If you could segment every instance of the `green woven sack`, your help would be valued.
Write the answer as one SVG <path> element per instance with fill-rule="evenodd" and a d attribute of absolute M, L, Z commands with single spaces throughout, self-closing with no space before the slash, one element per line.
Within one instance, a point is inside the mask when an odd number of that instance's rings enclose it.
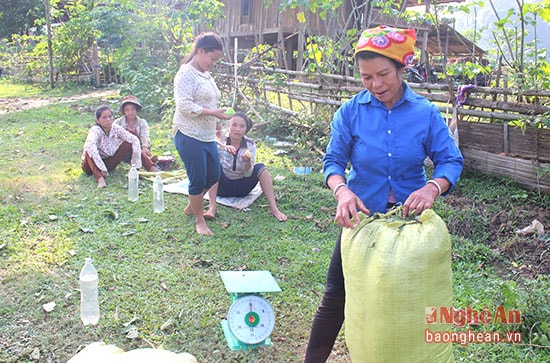
<path fill-rule="evenodd" d="M 384 362 L 399 363 L 427 362 L 446 363 L 454 362 L 451 343 L 425 343 L 425 331 L 449 332 L 451 327 L 447 324 L 426 324 L 426 308 L 451 307 L 452 300 L 451 241 L 446 225 L 434 211 L 426 210 L 418 217 L 411 219 L 400 218 L 401 208 L 386 214 L 376 214 L 368 218 L 364 216 L 360 224 L 353 229 L 343 229 L 341 251 L 346 294 L 345 315 L 345 337 L 352 361 L 360 363 L 380 363 Z"/>

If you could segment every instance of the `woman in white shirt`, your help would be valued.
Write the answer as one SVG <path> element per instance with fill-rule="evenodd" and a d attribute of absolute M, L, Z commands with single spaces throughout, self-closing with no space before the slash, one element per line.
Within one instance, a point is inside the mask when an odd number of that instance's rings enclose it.
<path fill-rule="evenodd" d="M 203 195 L 218 182 L 220 174 L 220 166 L 215 134 L 221 129 L 221 120 L 229 119 L 224 108 L 218 108 L 217 104 L 221 93 L 209 71 L 223 55 L 223 44 L 221 38 L 213 33 L 202 33 L 196 38 L 190 58 L 182 64 L 174 79 L 174 95 L 175 103 L 174 126 L 175 132 L 174 143 L 183 162 L 189 179 L 189 203 L 184 210 L 185 215 L 194 215 L 196 233 L 203 235 L 211 235 L 215 234 L 207 227 L 205 219 L 214 219 L 216 211 L 216 201 L 211 199 L 209 211 L 204 212 Z"/>
<path fill-rule="evenodd" d="M 82 168 L 86 174 L 94 176 L 98 184 L 98 188 L 102 188 L 106 187 L 105 178 L 109 175 L 109 171 L 114 170 L 123 160 L 127 154 L 131 154 L 131 163 L 137 168 L 145 167 L 146 170 L 150 170 L 154 165 L 150 158 L 142 154 L 139 139 L 119 125 L 113 124 L 113 111 L 107 106 L 99 106 L 95 112 L 96 120 L 96 124 L 90 128 L 87 138 L 84 145 L 84 150 L 82 156 Z"/>

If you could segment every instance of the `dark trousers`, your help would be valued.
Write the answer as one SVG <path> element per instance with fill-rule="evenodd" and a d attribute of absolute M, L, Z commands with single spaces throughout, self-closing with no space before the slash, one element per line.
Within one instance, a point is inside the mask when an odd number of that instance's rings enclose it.
<path fill-rule="evenodd" d="M 310 337 L 306 351 L 304 363 L 321 363 L 326 361 L 332 350 L 335 341 L 344 321 L 345 290 L 340 247 L 341 245 L 341 234 L 340 234 L 333 252 L 330 263 L 327 278 L 324 295 L 315 315 L 311 330 Z"/>
<path fill-rule="evenodd" d="M 132 145 L 127 142 L 123 142 L 113 156 L 102 159 L 108 171 L 114 170 L 125 158 L 128 153 L 132 154 Z M 84 172 L 88 175 L 93 175 L 96 181 L 102 176 L 101 170 L 97 166 L 92 158 L 86 152 L 83 160 L 82 161 L 82 168 Z M 145 170 L 149 170 L 154 164 L 150 158 L 142 151 L 141 157 L 142 159 L 142 164 Z"/>

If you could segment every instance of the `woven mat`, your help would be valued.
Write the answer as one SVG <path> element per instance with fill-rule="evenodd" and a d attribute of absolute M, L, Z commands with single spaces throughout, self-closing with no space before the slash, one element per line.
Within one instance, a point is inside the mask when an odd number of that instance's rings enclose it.
<path fill-rule="evenodd" d="M 251 192 L 251 193 L 244 197 L 217 197 L 216 202 L 220 204 L 238 209 L 243 209 L 249 207 L 262 193 L 262 191 L 259 182 L 255 187 Z M 176 193 L 180 194 L 189 195 L 188 190 L 189 181 L 187 178 L 183 180 L 175 183 L 164 185 L 164 191 L 170 193 Z M 209 200 L 207 192 L 203 199 Z"/>

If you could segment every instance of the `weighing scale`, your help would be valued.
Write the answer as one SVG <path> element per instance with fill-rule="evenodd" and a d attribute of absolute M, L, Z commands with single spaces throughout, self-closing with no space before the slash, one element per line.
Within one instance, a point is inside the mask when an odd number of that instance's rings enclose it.
<path fill-rule="evenodd" d="M 275 325 L 275 315 L 271 304 L 260 294 L 268 292 L 280 292 L 281 289 L 269 271 L 219 271 L 226 289 L 231 295 L 231 305 L 226 320 L 222 320 L 221 324 L 229 348 L 233 350 L 246 350 L 262 346 L 273 346 L 269 337 Z"/>

